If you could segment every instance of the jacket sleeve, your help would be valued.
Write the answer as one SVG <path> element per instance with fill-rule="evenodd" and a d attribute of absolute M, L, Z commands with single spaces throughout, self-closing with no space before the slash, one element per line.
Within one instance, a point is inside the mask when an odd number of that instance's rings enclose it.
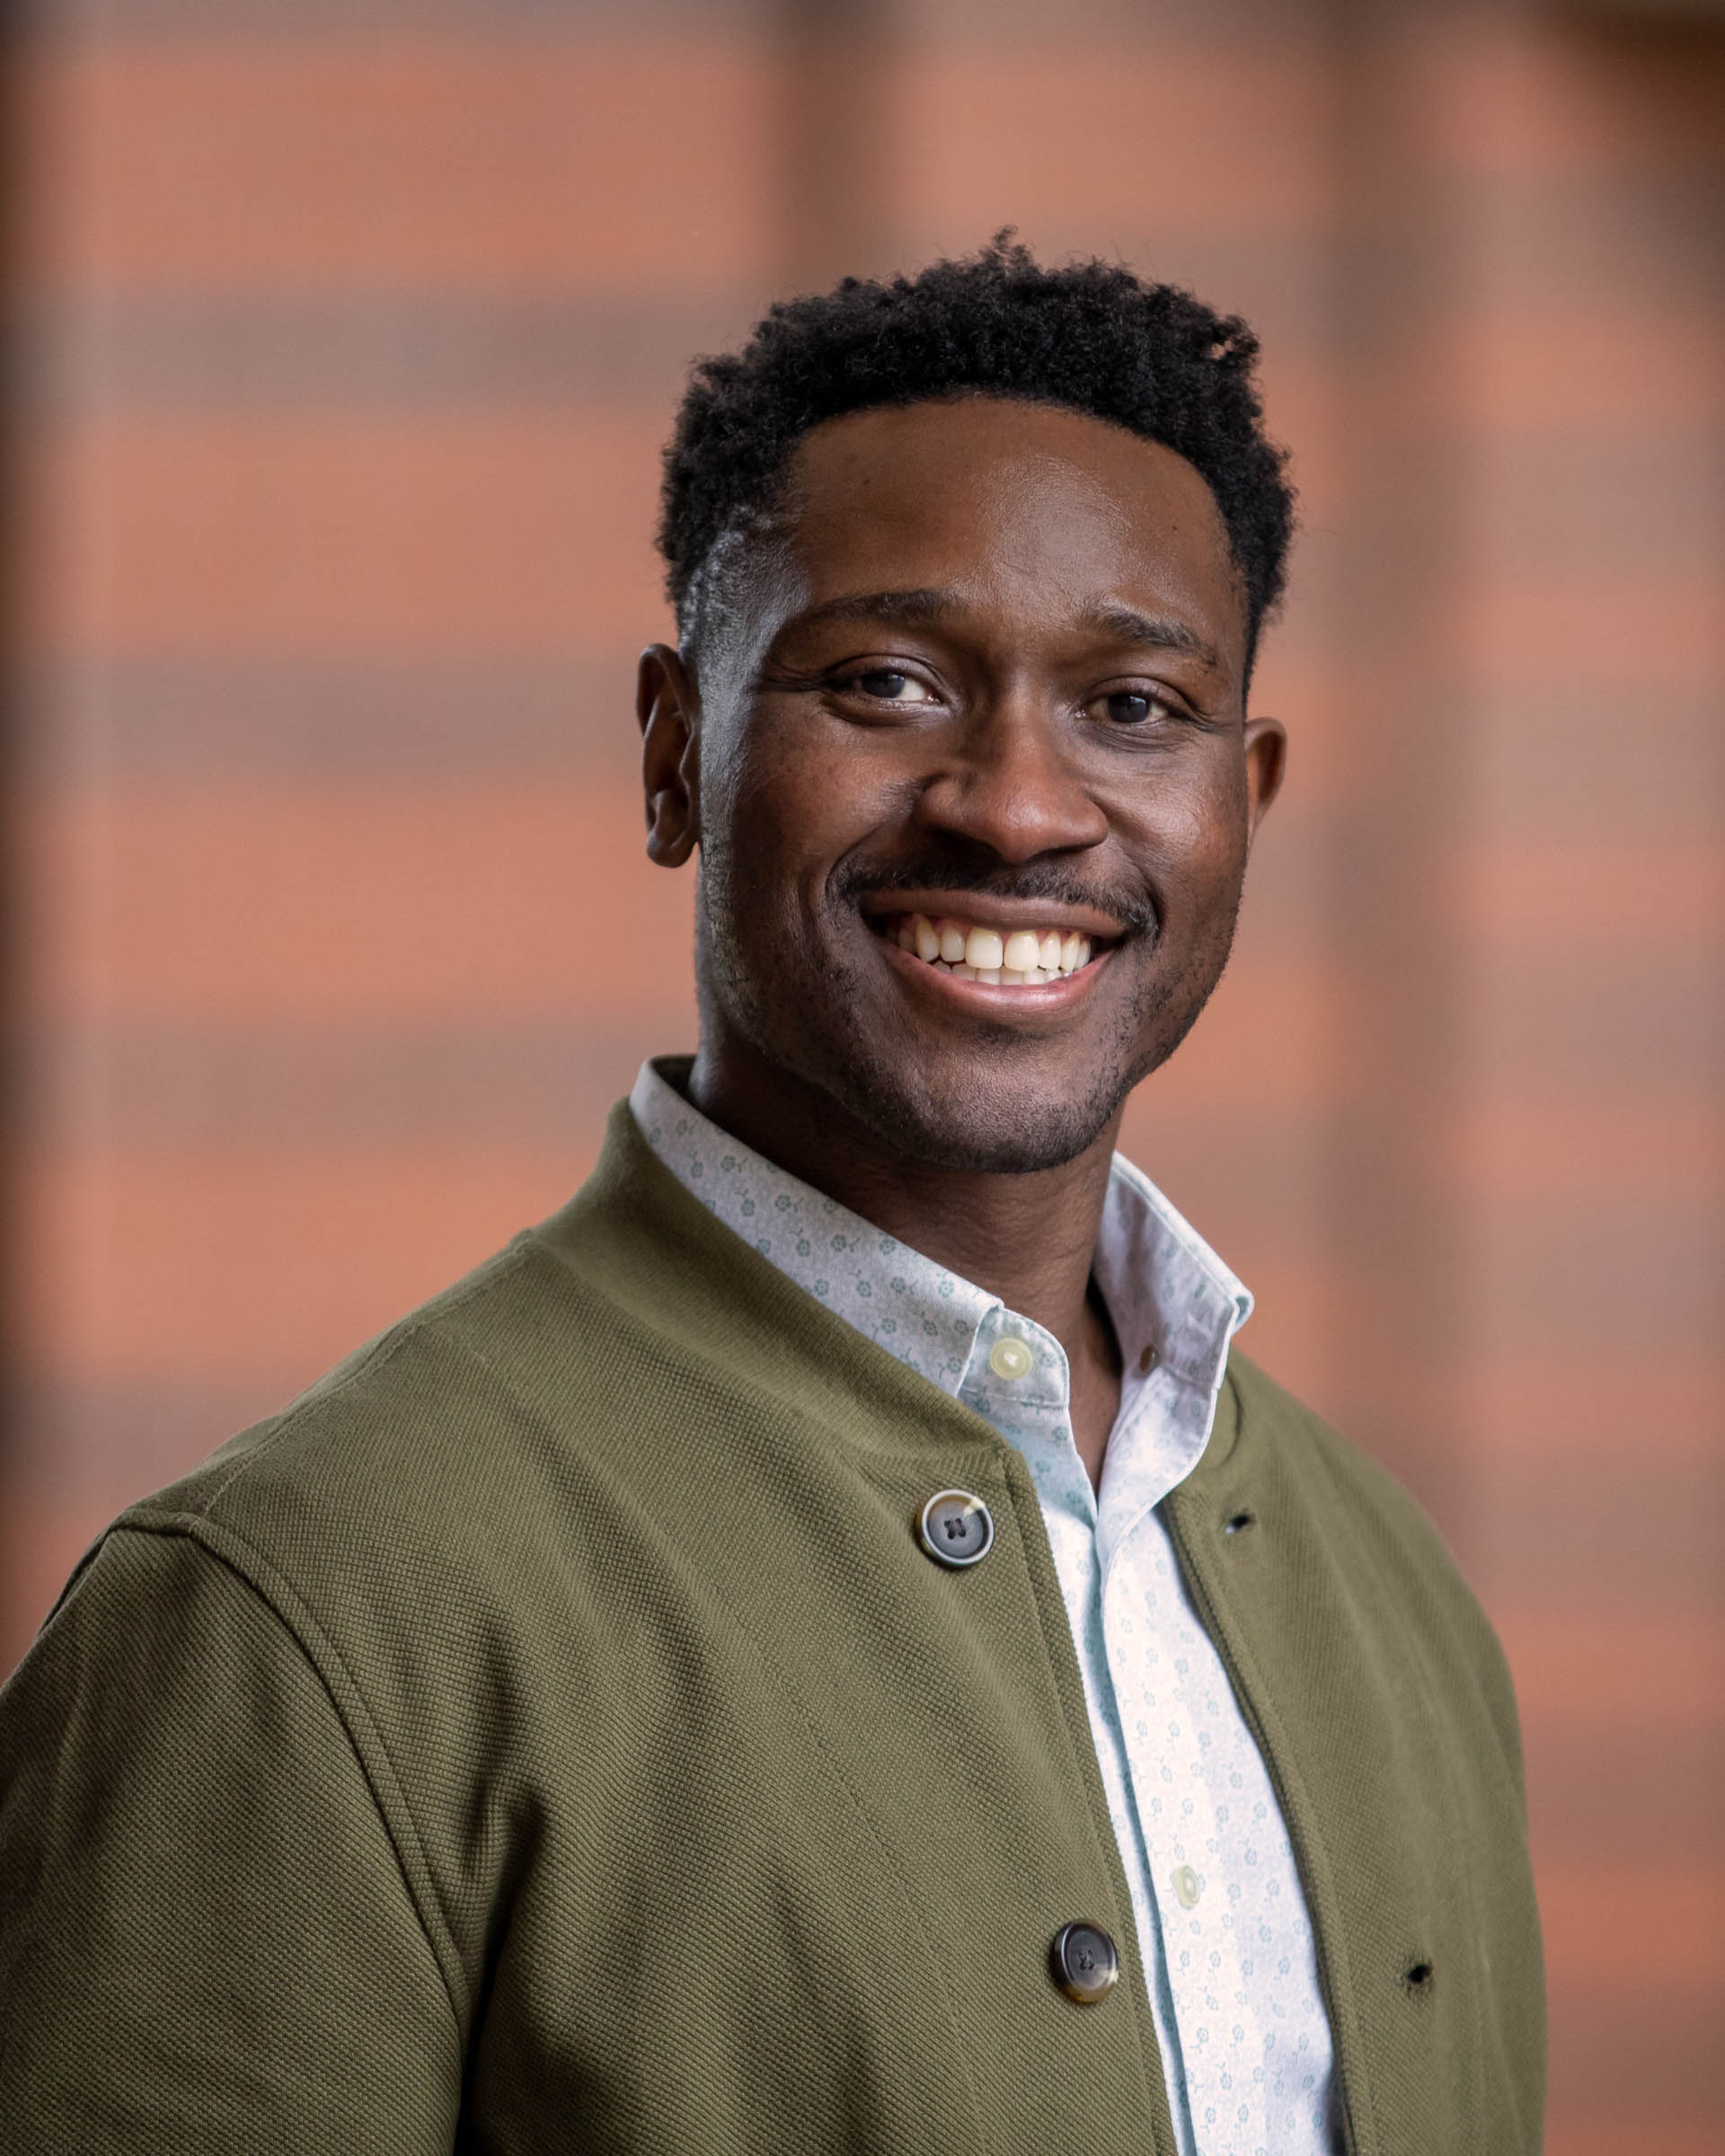
<path fill-rule="evenodd" d="M 109 1534 L 0 1696 L 0 2140 L 40 2156 L 200 2156 L 267 2149 L 288 2156 L 371 2148 L 411 2156 L 451 2150 L 459 2103 L 462 2047 L 449 1996 L 358 1759 L 322 1682 L 273 1610 L 226 1565 L 186 1537 L 119 1529 Z"/>

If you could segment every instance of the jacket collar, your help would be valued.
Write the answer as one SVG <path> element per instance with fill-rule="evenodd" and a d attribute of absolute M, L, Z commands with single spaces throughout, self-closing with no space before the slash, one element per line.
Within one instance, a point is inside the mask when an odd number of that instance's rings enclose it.
<path fill-rule="evenodd" d="M 569 1262 L 598 1263 L 608 1296 L 637 1299 L 641 1322 L 675 1334 L 704 1362 L 720 1361 L 742 1383 L 815 1405 L 810 1382 L 826 1399 L 825 1418 L 847 1443 L 893 1454 L 925 1454 L 931 1444 L 997 1450 L 1007 1444 L 990 1423 L 956 1399 L 957 1383 L 931 1385 L 927 1375 L 799 1284 L 690 1188 L 703 1179 L 674 1174 L 646 1138 L 636 1115 L 621 1101 L 614 1109 L 598 1167 L 578 1197 L 538 1233 Z M 1124 1311 L 1128 1286 L 1167 1296 L 1169 1317 L 1155 1316 L 1158 1334 L 1144 1331 L 1177 1369 L 1223 1312 L 1223 1341 L 1251 1305 L 1246 1291 L 1136 1168 L 1119 1160 L 1108 1205 L 1116 1215 L 1110 1258 L 1098 1268 L 1113 1312 Z M 1173 1472 L 1156 1471 L 1150 1502 L 1199 1465 L 1213 1469 L 1233 1450 L 1238 1413 L 1225 1384 L 1216 1331 L 1211 1331 L 1199 1384 L 1186 1386 L 1191 1428 L 1181 1440 L 1187 1454 Z M 1212 1312 L 1177 1302 L 1168 1271 L 1190 1250 L 1208 1260 Z M 845 1223 L 832 1233 L 879 1234 L 841 1207 L 831 1208 Z M 688 1059 L 665 1059 L 659 1068 L 677 1079 L 686 1074 Z M 984 1308 L 998 1308 L 983 1289 L 958 1284 Z M 825 1206 L 830 1203 L 786 1176 L 783 1183 Z M 683 1102 L 660 1074 L 661 1101 Z M 675 1266 L 677 1291 L 666 1294 L 668 1258 Z M 1111 1521 L 1110 1543 L 1127 1523 Z M 861 1401 L 879 1413 L 858 1414 Z"/>

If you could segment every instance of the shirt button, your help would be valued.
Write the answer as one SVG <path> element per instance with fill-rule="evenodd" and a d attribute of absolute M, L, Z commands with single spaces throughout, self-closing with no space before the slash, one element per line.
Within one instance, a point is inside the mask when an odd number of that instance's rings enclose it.
<path fill-rule="evenodd" d="M 996 1377 L 1008 1381 L 1016 1381 L 1027 1375 L 1032 1367 L 1034 1358 L 1029 1343 L 1019 1336 L 1005 1335 L 995 1341 L 987 1356 L 989 1368 Z"/>
<path fill-rule="evenodd" d="M 1064 1927 L 1052 1943 L 1051 1957 L 1055 1978 L 1066 1995 L 1079 2004 L 1098 2003 L 1113 1987 L 1119 1975 L 1119 1959 L 1114 1943 L 1107 1931 L 1088 1923 L 1074 1922 Z"/>
<path fill-rule="evenodd" d="M 1145 1347 L 1138 1359 L 1137 1366 L 1140 1375 L 1148 1375 L 1155 1366 L 1158 1359 L 1158 1350 L 1153 1342 Z"/>
<path fill-rule="evenodd" d="M 971 1492 L 949 1489 L 932 1497 L 923 1507 L 918 1523 L 919 1539 L 927 1552 L 943 1565 L 957 1568 L 974 1565 L 989 1551 L 994 1539 L 994 1524 L 987 1507 Z"/>
<path fill-rule="evenodd" d="M 1172 1876 L 1172 1882 L 1176 1897 L 1183 1908 L 1190 1909 L 1195 1906 L 1202 1891 L 1201 1884 L 1196 1873 L 1190 1866 L 1183 1864 L 1175 1869 Z"/>

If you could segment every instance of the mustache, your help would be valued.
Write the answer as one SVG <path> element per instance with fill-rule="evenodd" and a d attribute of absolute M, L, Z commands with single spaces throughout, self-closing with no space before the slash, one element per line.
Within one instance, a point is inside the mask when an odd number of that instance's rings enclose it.
<path fill-rule="evenodd" d="M 934 889 L 1009 900 L 1039 901 L 1099 911 L 1121 922 L 1124 934 L 1152 932 L 1160 925 L 1157 912 L 1142 889 L 1129 894 L 1099 882 L 1079 878 L 1056 862 L 1031 863 L 1012 870 L 953 858 L 931 856 L 922 862 L 848 862 L 838 871 L 828 888 L 836 899 L 851 902 L 862 895 Z"/>

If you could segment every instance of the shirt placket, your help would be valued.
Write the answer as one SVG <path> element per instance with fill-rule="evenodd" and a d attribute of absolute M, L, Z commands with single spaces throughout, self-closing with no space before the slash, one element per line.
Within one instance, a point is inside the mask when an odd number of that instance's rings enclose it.
<path fill-rule="evenodd" d="M 1158 1519 L 1146 1512 L 1113 1551 L 1102 1588 L 1104 1647 L 1114 1687 L 1161 1935 L 1198 2156 L 1259 2156 L 1269 2146 L 1264 2077 L 1243 2067 L 1260 2050 L 1241 1957 L 1237 1916 L 1221 1882 L 1223 1833 L 1205 1727 L 1192 1689 L 1193 1661 L 1181 1648 L 1189 1625 L 1172 1553 Z"/>
<path fill-rule="evenodd" d="M 1026 1459 L 1035 1483 L 1078 1657 L 1099 1763 L 1117 1832 L 1127 1831 L 1137 1810 L 1133 1770 L 1121 1743 L 1114 1702 L 1095 1698 L 1093 1686 L 1113 1684 L 1103 1637 L 1102 1573 L 1097 1537 L 1098 1500 L 1076 1447 L 1070 1416 L 1069 1366 L 1054 1337 L 998 1305 L 978 1328 L 960 1397 L 995 1426 Z M 1169 2065 L 1168 2093 L 1182 2152 L 1193 2147 L 1184 2081 L 1179 2068 L 1180 2041 L 1155 1908 L 1138 1902 L 1144 1869 L 1139 1842 L 1130 1861 L 1122 1848 L 1160 2046 Z M 1039 1381 L 1001 1381 L 991 1372 L 989 1357 L 997 1340 L 1022 1337 L 1036 1349 Z"/>

